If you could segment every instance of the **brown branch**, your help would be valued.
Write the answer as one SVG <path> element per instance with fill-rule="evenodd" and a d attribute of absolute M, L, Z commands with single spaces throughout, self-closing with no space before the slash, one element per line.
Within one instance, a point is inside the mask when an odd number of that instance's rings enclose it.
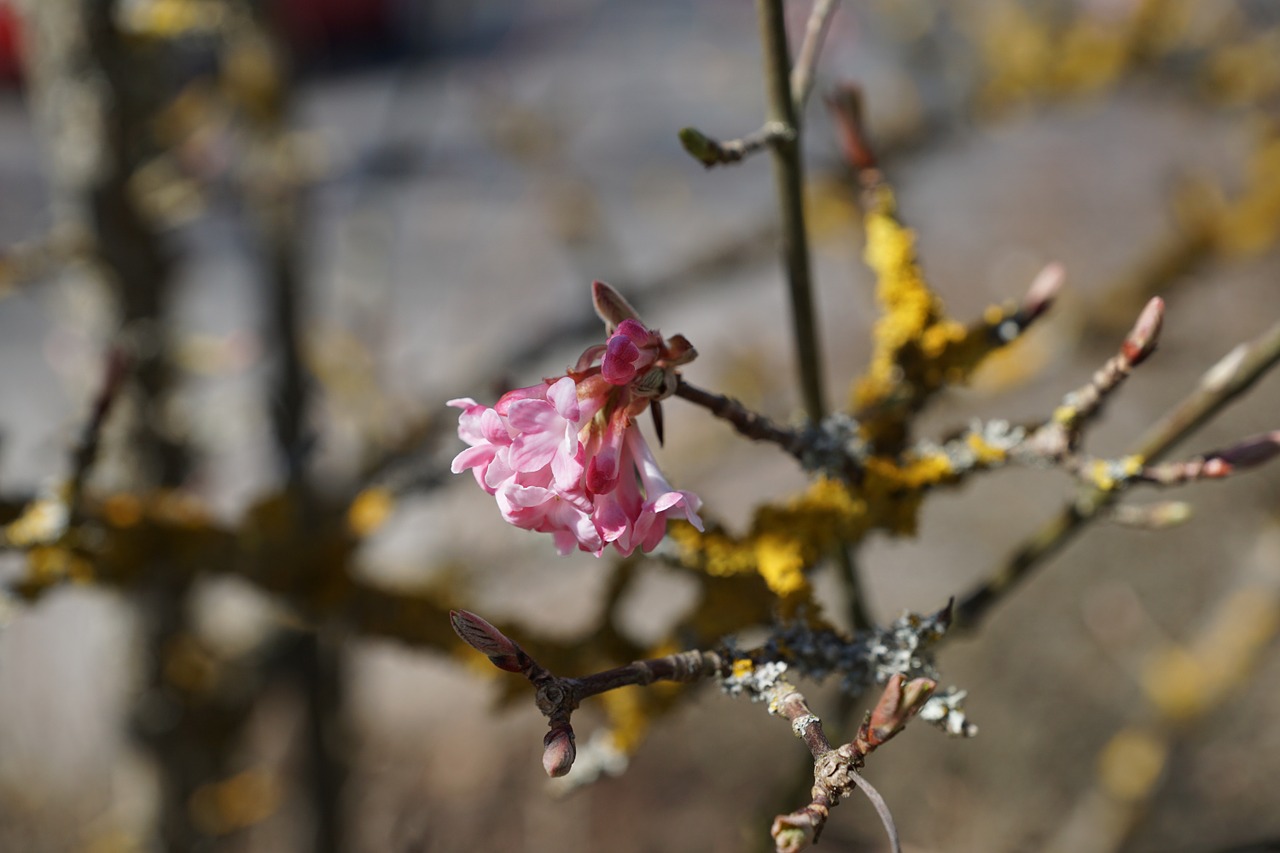
<path fill-rule="evenodd" d="M 776 444 L 791 455 L 800 458 L 805 443 L 802 433 L 776 425 L 765 416 L 748 409 L 739 402 L 731 398 L 700 389 L 681 378 L 674 395 L 705 408 L 717 417 L 729 422 L 738 433 L 754 441 L 764 441 Z"/>
<path fill-rule="evenodd" d="M 691 651 L 640 661 L 580 678 L 557 677 L 531 657 L 517 644 L 484 619 L 468 611 L 454 610 L 449 613 L 454 630 L 462 640 L 487 656 L 499 669 L 523 675 L 536 688 L 535 702 L 542 714 L 548 718 L 550 730 L 544 739 L 543 769 L 553 778 L 569 773 L 576 757 L 575 736 L 571 723 L 571 714 L 584 699 L 624 686 L 651 684 L 656 681 L 693 682 L 719 674 L 726 668 L 723 658 L 716 652 Z"/>
<path fill-rule="evenodd" d="M 916 715 L 932 695 L 937 682 L 921 678 L 908 683 L 901 673 L 891 677 L 874 709 L 867 714 L 853 741 L 833 749 L 824 732 L 819 718 L 811 712 L 803 695 L 789 682 L 779 679 L 767 694 L 770 712 L 788 720 L 795 734 L 804 740 L 814 758 L 814 783 L 811 802 L 796 811 L 774 818 L 771 830 L 778 853 L 795 853 L 817 841 L 833 807 L 856 788 L 862 789 L 875 807 L 883 822 L 895 853 L 901 849 L 896 826 L 882 797 L 859 773 L 868 755 L 903 729 L 909 720 Z"/>
<path fill-rule="evenodd" d="M 1166 452 L 1237 398 L 1280 361 L 1280 326 L 1279 322 L 1254 340 L 1236 347 L 1205 374 L 1194 391 L 1155 425 L 1135 445 L 1132 455 L 1148 463 L 1155 462 Z M 1084 489 L 1050 521 L 1018 548 L 1008 562 L 962 597 L 955 614 L 960 628 L 971 629 L 990 611 L 991 607 L 1046 559 L 1064 546 L 1115 499 L 1116 491 L 1095 487 Z"/>
<path fill-rule="evenodd" d="M 733 669 L 734 690 L 767 702 L 770 713 L 787 719 L 796 735 L 804 740 L 814 760 L 814 783 L 811 802 L 797 811 L 775 818 L 771 831 L 778 851 L 798 851 L 817 840 L 832 808 L 857 787 L 863 790 L 881 815 L 895 851 L 899 850 L 896 828 L 882 798 L 858 773 L 868 755 L 900 732 L 931 698 L 937 682 L 928 678 L 917 678 L 908 683 L 902 672 L 892 675 L 874 709 L 867 714 L 853 741 L 833 749 L 818 718 L 810 709 L 806 699 L 791 683 L 780 677 L 786 665 L 752 664 L 746 674 Z M 712 677 L 728 678 L 731 668 L 727 657 L 719 652 L 691 651 L 633 663 L 580 678 L 557 677 L 490 623 L 468 611 L 450 610 L 450 623 L 460 638 L 502 670 L 522 675 L 535 687 L 535 703 L 550 725 L 544 740 L 543 767 L 551 778 L 568 774 L 576 757 L 576 739 L 570 717 L 584 699 L 624 686 L 647 685 L 657 681 L 692 682 Z"/>
<path fill-rule="evenodd" d="M 1218 479 L 1226 477 L 1240 470 L 1260 465 L 1280 455 L 1280 431 L 1274 431 L 1244 440 L 1228 448 L 1180 462 L 1169 462 L 1145 467 L 1133 477 L 1138 480 L 1164 486 L 1177 485 L 1203 479 Z"/>

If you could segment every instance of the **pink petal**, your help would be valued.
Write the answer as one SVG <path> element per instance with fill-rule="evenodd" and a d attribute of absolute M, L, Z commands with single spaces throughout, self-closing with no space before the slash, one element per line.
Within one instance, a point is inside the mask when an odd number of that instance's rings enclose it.
<path fill-rule="evenodd" d="M 486 465 L 494 458 L 495 448 L 491 445 L 485 444 L 467 448 L 455 456 L 451 464 L 451 472 L 457 474 L 468 469 Z"/>
<path fill-rule="evenodd" d="M 513 440 L 511 448 L 511 463 L 518 471 L 535 471 L 547 466 L 558 451 L 565 447 L 566 423 L 548 402 L 528 400 L 514 403 L 509 410 L 508 422 L 517 433 Z"/>
<path fill-rule="evenodd" d="M 484 439 L 494 445 L 509 445 L 513 441 L 506 422 L 501 418 L 495 410 L 487 408 L 479 416 L 479 428 Z"/>
<path fill-rule="evenodd" d="M 501 415 L 506 416 L 511 405 L 522 400 L 540 400 L 545 401 L 547 387 L 545 383 L 505 392 L 494 405 L 494 409 Z"/>
<path fill-rule="evenodd" d="M 556 412 L 565 420 L 576 424 L 580 416 L 577 388 L 576 384 L 571 378 L 566 376 L 560 379 L 549 388 L 546 395 L 548 402 L 552 404 Z"/>
<path fill-rule="evenodd" d="M 582 446 L 575 441 L 576 451 L 573 455 L 558 453 L 551 459 L 551 471 L 556 488 L 561 491 L 566 491 L 580 487 L 584 471 Z"/>
<path fill-rule="evenodd" d="M 506 481 L 514 478 L 516 471 L 510 466 L 508 457 L 509 453 L 507 448 L 500 448 L 494 455 L 493 459 L 484 471 L 484 480 L 483 484 L 491 494 Z"/>

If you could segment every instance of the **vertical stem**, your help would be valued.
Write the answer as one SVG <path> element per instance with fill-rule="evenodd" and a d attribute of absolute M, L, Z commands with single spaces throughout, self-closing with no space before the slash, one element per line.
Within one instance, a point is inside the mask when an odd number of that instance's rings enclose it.
<path fill-rule="evenodd" d="M 814 320 L 808 244 L 804 220 L 803 177 L 800 155 L 800 129 L 791 92 L 789 54 L 781 0 L 756 0 L 764 57 L 768 122 L 784 130 L 771 149 L 780 210 L 783 261 L 786 268 L 791 299 L 794 336 L 802 392 L 807 416 L 813 422 L 819 421 L 825 413 L 817 330 Z"/>
<path fill-rule="evenodd" d="M 811 422 L 819 422 L 825 413 L 818 334 L 814 313 L 808 243 L 804 215 L 803 180 L 799 120 L 793 88 L 782 0 L 756 0 L 763 51 L 767 101 L 767 123 L 783 130 L 771 147 L 781 222 L 782 252 L 791 297 L 794 341 L 806 414 Z M 854 630 L 871 626 L 853 557 L 847 547 L 838 548 L 837 556 L 849 601 L 849 615 Z M 809 68 L 816 59 L 825 19 L 829 20 L 834 4 L 826 4 L 818 16 L 819 20 L 806 51 L 805 68 Z M 806 71 L 801 74 L 800 90 L 807 93 L 811 74 Z"/>
<path fill-rule="evenodd" d="M 307 749 L 306 786 L 314 812 L 311 850 L 315 853 L 339 853 L 345 846 L 344 826 L 341 795 L 346 776 L 346 767 L 342 757 L 344 735 L 343 694 L 343 655 L 339 635 L 329 629 L 310 633 L 300 638 L 300 675 L 307 715 L 306 745 Z"/>
<path fill-rule="evenodd" d="M 847 598 L 847 613 L 852 631 L 856 633 L 860 631 L 868 630 L 874 626 L 874 622 L 867 607 L 852 546 L 846 544 L 837 549 L 837 562 L 841 571 Z"/>

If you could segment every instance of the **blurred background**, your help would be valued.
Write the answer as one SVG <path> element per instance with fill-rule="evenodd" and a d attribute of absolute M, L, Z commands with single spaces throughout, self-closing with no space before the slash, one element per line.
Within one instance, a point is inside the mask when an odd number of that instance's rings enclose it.
<path fill-rule="evenodd" d="M 762 124 L 764 88 L 753 8 L 738 2 L 348 0 L 36 0 L 0 3 L 0 357 L 3 626 L 0 630 L 0 850 L 721 851 L 764 849 L 770 818 L 804 802 L 804 747 L 764 710 L 700 688 L 656 723 L 625 773 L 555 797 L 539 766 L 544 721 L 521 692 L 454 650 L 443 614 L 450 605 L 479 612 L 519 640 L 587 647 L 605 628 L 639 648 L 660 643 L 700 594 L 692 579 L 664 563 L 556 556 L 549 540 L 506 526 L 470 477 L 449 475 L 458 395 L 490 403 L 504 390 L 562 372 L 601 333 L 588 299 L 591 279 L 612 282 L 656 328 L 688 336 L 701 354 L 685 375 L 784 422 L 800 416 L 768 158 L 706 171 L 679 148 L 681 126 L 732 139 Z M 1280 316 L 1280 9 L 1262 1 L 898 2 L 847 3 L 834 18 L 805 120 L 807 194 L 828 397 L 840 402 L 866 362 L 876 310 L 853 186 L 820 95 L 843 80 L 863 87 L 868 128 L 935 289 L 960 320 L 1021 294 L 1046 261 L 1065 263 L 1068 289 L 1045 321 L 923 416 L 919 434 L 937 438 L 975 418 L 1040 419 L 1109 357 L 1150 294 L 1168 302 L 1162 348 L 1113 399 L 1088 448 L 1118 456 L 1237 344 L 1267 332 Z M 1168 494 L 1195 505 L 1188 524 L 1154 533 L 1098 523 L 1007 598 L 977 633 L 948 644 L 939 659 L 946 679 L 967 689 L 977 740 L 952 740 L 919 725 L 875 757 L 867 773 L 894 809 L 907 851 L 1215 851 L 1280 835 L 1271 784 L 1280 768 L 1280 658 L 1272 641 L 1280 579 L 1280 468 Z M 915 540 L 872 539 L 859 554 L 876 618 L 936 609 L 992 572 L 1073 493 L 1057 471 L 1010 471 L 931 497 Z M 791 460 L 675 400 L 668 402 L 664 470 L 731 527 L 804 485 Z M 1280 380 L 1270 375 L 1178 451 L 1187 456 L 1280 426 Z M 1223 633 L 1242 590 L 1260 637 L 1247 655 L 1226 641 L 1218 667 L 1152 670 L 1162 654 Z M 871 808 L 854 800 L 832 813 L 820 850 L 888 850 Z M 1188 689 L 1226 679 L 1225 700 L 1171 725 L 1148 700 L 1152 678 Z M 85 431 L 105 386 L 113 404 L 100 432 Z M 592 704 L 577 716 L 580 744 L 604 719 Z M 816 713 L 835 714 L 832 691 L 811 686 Z M 794 45 L 810 6 L 788 3 Z M 128 362 L 128 380 L 104 381 L 114 357 Z"/>

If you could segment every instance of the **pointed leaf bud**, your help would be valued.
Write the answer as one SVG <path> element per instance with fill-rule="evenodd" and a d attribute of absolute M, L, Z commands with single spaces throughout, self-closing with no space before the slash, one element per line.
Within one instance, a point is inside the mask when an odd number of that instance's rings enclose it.
<path fill-rule="evenodd" d="M 900 673 L 896 673 L 890 678 L 870 716 L 869 724 L 872 731 L 880 740 L 888 736 L 882 733 L 891 728 L 899 715 L 902 698 L 902 688 L 906 677 Z"/>
<path fill-rule="evenodd" d="M 527 657 L 518 645 L 481 617 L 464 610 L 450 610 L 451 625 L 460 638 L 470 646 L 488 657 L 495 666 L 509 672 L 522 672 Z"/>
<path fill-rule="evenodd" d="M 716 165 L 724 160 L 724 152 L 718 143 L 693 127 L 686 127 L 678 130 L 678 138 L 684 150 L 704 166 L 708 168 Z"/>
<path fill-rule="evenodd" d="M 917 678 L 906 684 L 903 689 L 901 706 L 902 712 L 905 716 L 904 720 L 916 714 L 933 694 L 938 684 L 934 680 L 926 678 Z"/>
<path fill-rule="evenodd" d="M 639 321 L 638 313 L 617 290 L 606 283 L 597 280 L 592 283 L 592 295 L 593 303 L 596 313 L 605 322 L 607 334 L 612 334 L 622 322 L 629 319 Z"/>
<path fill-rule="evenodd" d="M 930 698 L 936 687 L 936 682 L 927 678 L 917 678 L 905 684 L 905 676 L 899 673 L 892 676 L 870 716 L 868 723 L 871 744 L 875 746 L 889 739 L 899 732 Z"/>
<path fill-rule="evenodd" d="M 1018 322 L 1024 326 L 1034 321 L 1051 307 L 1061 290 L 1065 280 L 1065 268 L 1061 263 L 1053 262 L 1044 267 L 1035 277 L 1018 312 Z"/>
<path fill-rule="evenodd" d="M 1153 297 L 1144 308 L 1134 326 L 1122 345 L 1121 353 L 1131 366 L 1137 366 L 1149 356 L 1155 349 L 1158 337 L 1161 329 L 1164 311 L 1164 301 L 1159 297 Z"/>
<path fill-rule="evenodd" d="M 940 631 L 945 633 L 951 625 L 954 614 L 955 597 L 951 596 L 948 600 L 947 604 L 936 612 L 933 617 L 937 624 Z"/>
<path fill-rule="evenodd" d="M 697 351 L 688 339 L 681 334 L 676 334 L 666 339 L 664 359 L 669 366 L 679 366 L 689 363 L 697 357 Z"/>

